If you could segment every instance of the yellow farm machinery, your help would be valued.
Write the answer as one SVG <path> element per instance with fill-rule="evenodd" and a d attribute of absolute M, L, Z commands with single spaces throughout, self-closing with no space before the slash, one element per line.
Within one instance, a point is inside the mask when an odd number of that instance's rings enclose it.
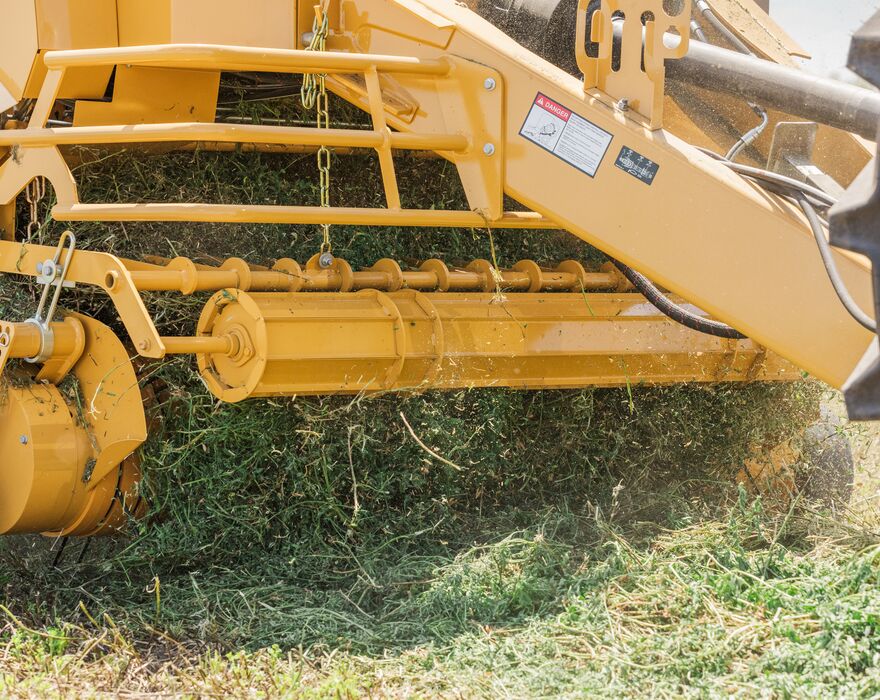
<path fill-rule="evenodd" d="M 148 437 L 138 358 L 192 355 L 208 390 L 224 403 L 267 397 L 481 387 L 535 389 L 621 386 L 636 383 L 789 381 L 810 374 L 838 388 L 851 380 L 850 410 L 861 418 L 877 414 L 870 353 L 876 342 L 871 257 L 877 244 L 864 233 L 877 218 L 872 145 L 880 118 L 880 94 L 808 75 L 794 66 L 802 51 L 753 0 L 499 0 L 466 3 L 430 0 L 5 0 L 0 39 L 0 273 L 30 277 L 40 292 L 37 306 L 0 325 L 0 533 L 40 532 L 57 537 L 111 532 L 146 509 L 138 496 L 139 450 Z M 156 201 L 83 201 L 77 181 L 75 148 L 186 148 L 314 153 L 321 205 Z M 315 225 L 324 241 L 308 261 L 280 257 L 270 266 L 235 257 L 210 264 L 188 258 L 131 260 L 77 246 L 77 222 L 183 222 Z M 385 258 L 356 270 L 332 242 L 334 226 L 559 230 L 578 237 L 606 255 L 608 262 L 522 260 L 508 269 L 482 258 L 459 266 L 440 259 L 406 262 Z M 217 108 L 222 75 L 268 75 L 295 88 L 315 117 L 313 126 L 268 125 L 224 119 Z M 466 195 L 467 209 L 416 209 L 404 205 L 394 159 L 404 151 L 431 153 L 453 165 Z M 329 196 L 330 163 L 363 148 L 377 154 L 384 207 L 338 207 Z M 206 295 L 204 309 L 187 337 L 160 336 L 147 301 L 159 295 Z M 119 318 L 114 327 L 66 307 L 84 285 L 106 294 Z M 38 202 L 52 196 L 51 218 L 70 227 L 54 245 L 43 245 L 33 237 Z M 854 44 L 853 57 L 865 76 L 878 78 L 877 37 L 869 25 Z M 366 112 L 370 126 L 338 128 L 330 117 L 328 93 Z"/>

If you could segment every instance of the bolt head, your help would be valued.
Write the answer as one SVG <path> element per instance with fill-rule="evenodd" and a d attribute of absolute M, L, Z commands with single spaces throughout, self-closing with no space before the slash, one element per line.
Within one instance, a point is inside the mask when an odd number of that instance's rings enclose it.
<path fill-rule="evenodd" d="M 628 111 L 630 107 L 629 100 L 624 98 L 617 101 L 617 108 L 621 111 Z"/>
<path fill-rule="evenodd" d="M 485 79 L 484 83 L 484 87 L 487 91 L 491 91 L 495 89 L 497 84 L 495 79 L 490 77 Z"/>
<path fill-rule="evenodd" d="M 320 267 L 326 269 L 331 267 L 334 263 L 334 258 L 331 252 L 325 252 L 320 254 L 319 259 L 319 263 Z"/>
<path fill-rule="evenodd" d="M 23 445 L 27 445 L 28 443 L 28 437 L 25 435 L 21 435 L 19 439 L 20 444 Z"/>
<path fill-rule="evenodd" d="M 490 143 L 486 143 L 483 148 L 483 153 L 487 156 L 492 156 L 495 152 L 495 148 L 494 144 Z"/>
<path fill-rule="evenodd" d="M 149 349 L 151 344 L 148 340 L 142 340 L 138 345 L 139 350 L 144 351 L 148 350 Z"/>

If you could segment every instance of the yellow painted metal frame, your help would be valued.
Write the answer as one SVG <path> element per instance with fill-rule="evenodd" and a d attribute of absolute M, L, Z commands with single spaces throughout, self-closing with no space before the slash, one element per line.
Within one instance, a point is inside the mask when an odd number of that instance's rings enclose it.
<path fill-rule="evenodd" d="M 26 127 L 0 131 L 0 225 L 11 230 L 15 198 L 35 177 L 46 177 L 55 189 L 54 218 L 64 221 L 182 221 L 565 229 L 653 278 L 673 292 L 749 335 L 752 340 L 721 340 L 689 331 L 661 315 L 628 287 L 613 267 L 589 272 L 572 260 L 548 270 L 529 260 L 500 271 L 483 259 L 452 271 L 438 259 L 406 272 L 389 259 L 357 272 L 341 258 L 328 267 L 282 259 L 268 270 L 235 258 L 213 268 L 186 260 L 134 262 L 98 252 L 74 251 L 64 271 L 65 281 L 99 287 L 112 299 L 138 354 L 152 358 L 194 353 L 207 386 L 223 401 L 287 394 L 488 386 L 536 388 L 621 385 L 641 382 L 785 380 L 799 374 L 781 355 L 836 386 L 846 378 L 872 338 L 847 315 L 831 289 L 805 222 L 794 209 L 662 129 L 663 60 L 687 50 L 685 17 L 666 16 L 661 0 L 605 0 L 593 26 L 603 50 L 597 60 L 579 56 L 587 80 L 583 83 L 541 61 L 459 4 L 424 0 L 324 0 L 320 6 L 332 22 L 327 52 L 303 51 L 282 36 L 297 36 L 315 12 L 312 3 L 260 0 L 294 21 L 288 29 L 224 28 L 224 10 L 236 0 L 215 0 L 205 26 L 174 26 L 183 0 L 101 0 L 101 37 L 80 25 L 54 47 L 45 43 L 52 24 L 46 6 L 78 12 L 74 0 L 34 0 L 42 23 L 36 38 L 24 31 L 20 43 L 31 69 L 24 86 L 25 60 L 0 74 L 3 84 L 38 97 Z M 44 359 L 40 372 L 25 372 L 36 393 L 5 388 L 12 400 L 0 405 L 1 454 L 22 455 L 35 480 L 28 482 L 0 463 L 0 499 L 7 480 L 14 484 L 0 500 L 0 531 L 46 530 L 55 535 L 96 533 L 115 526 L 138 504 L 128 499 L 139 470 L 131 456 L 147 435 L 135 369 L 122 342 L 95 320 L 71 314 L 46 329 L 30 324 L 0 324 L 0 373 L 11 358 Z M 384 208 L 82 202 L 61 148 L 70 145 L 166 144 L 179 142 L 280 147 L 369 148 L 378 155 L 386 204 Z M 326 74 L 329 89 L 371 114 L 371 130 L 324 130 L 213 123 L 220 71 Z M 523 120 L 540 93 L 609 135 L 610 145 L 594 174 L 586 174 L 519 135 Z M 442 211 L 403 208 L 392 155 L 399 150 L 435 152 L 456 164 L 470 210 Z M 219 292 L 206 306 L 193 337 L 160 337 L 140 295 L 142 291 Z M 56 249 L 4 240 L 0 242 L 0 272 L 34 277 Z M 642 70 L 642 25 L 633 21 L 626 31 L 624 68 L 611 71 L 610 18 L 616 8 L 636 17 L 650 10 Z M 871 279 L 863 260 L 838 254 L 840 271 L 859 302 L 870 307 Z M 106 29 L 118 6 L 117 38 L 159 36 L 200 42 L 114 47 Z M 614 164 L 625 148 L 655 164 L 656 176 L 648 183 Z M 80 416 L 54 385 L 72 372 L 89 408 Z M 78 99 L 71 129 L 46 126 L 60 97 Z M 84 101 L 99 94 L 115 68 L 115 97 L 109 104 Z M 675 25 L 684 39 L 676 49 L 662 44 L 666 27 Z M 218 44 L 233 35 L 268 44 L 262 47 Z M 580 47 L 584 46 L 587 3 L 581 1 Z M 506 195 L 531 211 L 504 211 Z M 45 478 L 54 485 L 44 492 L 34 486 Z M 159 97 L 180 103 L 163 110 Z M 63 491 L 67 506 L 51 504 Z"/>
<path fill-rule="evenodd" d="M 535 57 L 466 8 L 423 0 L 328 2 L 332 30 L 326 54 L 279 47 L 260 49 L 211 45 L 169 45 L 48 52 L 43 60 L 49 70 L 28 129 L 2 133 L 2 142 L 16 154 L 0 166 L 0 201 L 7 202 L 34 176 L 45 175 L 52 181 L 59 201 L 53 213 L 58 220 L 123 220 L 349 224 L 358 225 L 564 228 L 633 267 L 829 383 L 840 386 L 862 355 L 872 337 L 848 316 L 828 283 L 808 228 L 798 212 L 661 129 L 652 130 L 640 115 L 616 109 L 617 98 L 585 85 Z M 365 135 L 331 134 L 326 138 L 343 146 L 368 142 L 379 154 L 388 209 L 370 209 L 158 203 L 80 203 L 69 171 L 55 144 L 69 138 L 130 142 L 137 132 L 144 142 L 167 141 L 177 125 L 115 125 L 65 136 L 44 126 L 67 70 L 118 64 L 166 70 L 171 81 L 176 70 L 237 70 L 327 73 L 328 87 L 373 115 L 374 129 Z M 595 178 L 590 178 L 519 136 L 522 120 L 539 91 L 612 135 L 612 147 Z M 472 211 L 425 211 L 400 208 L 389 148 L 432 146 L 457 164 Z M 181 126 L 187 140 L 239 142 L 321 140 L 304 132 L 189 124 Z M 842 254 L 836 257 L 843 277 L 859 303 L 870 308 L 871 280 L 865 262 Z M 650 187 L 613 165 L 620 148 L 629 148 L 659 165 L 659 174 Z M 504 213 L 503 193 L 526 205 L 532 212 Z M 413 110 L 394 109 L 390 95 L 404 95 Z M 297 17 L 307 16 L 309 7 L 301 2 Z M 412 134 L 408 144 L 396 132 Z"/>
<path fill-rule="evenodd" d="M 469 10 L 452 3 L 435 4 L 420 0 L 386 3 L 365 1 L 354 6 L 341 3 L 340 32 L 330 38 L 329 47 L 376 53 L 394 52 L 426 58 L 447 54 L 466 57 L 491 67 L 505 78 L 506 150 L 503 179 L 506 194 L 605 252 L 626 263 L 828 383 L 840 387 L 860 359 L 873 338 L 846 313 L 828 281 L 809 228 L 801 215 L 791 206 L 742 178 L 665 130 L 650 130 L 639 115 L 617 109 L 616 100 L 595 88 L 584 95 L 583 84 L 530 53 Z M 520 137 L 519 127 L 539 92 L 612 134 L 611 152 L 593 179 Z M 366 31 L 366 27 L 389 27 L 424 10 L 455 25 L 456 30 L 443 50 L 413 42 L 390 31 Z M 389 115 L 389 124 L 396 129 L 422 131 L 438 128 L 443 98 L 432 86 L 402 78 L 398 81 L 419 105 L 419 115 L 410 122 Z M 872 308 L 871 278 L 867 262 L 839 252 L 834 255 L 843 278 L 862 308 Z M 623 146 L 660 165 L 658 175 L 649 186 L 613 165 Z M 363 102 L 331 77 L 327 86 L 359 105 Z"/>
<path fill-rule="evenodd" d="M 57 220 L 249 221 L 259 223 L 318 223 L 328 220 L 339 224 L 415 226 L 472 226 L 504 228 L 539 228 L 553 226 L 541 216 L 526 212 L 503 213 L 501 171 L 502 158 L 500 94 L 487 93 L 478 112 L 470 108 L 454 110 L 460 124 L 456 133 L 399 134 L 387 128 L 379 72 L 456 81 L 455 93 L 463 97 L 477 90 L 491 71 L 454 56 L 425 60 L 400 57 L 294 50 L 194 45 L 107 48 L 103 49 L 51 52 L 44 59 L 49 71 L 27 129 L 0 132 L 0 147 L 12 148 L 16 157 L 0 168 L 0 202 L 10 202 L 34 176 L 46 176 L 56 189 L 58 201 L 52 212 Z M 80 204 L 74 181 L 56 146 L 75 143 L 86 144 L 157 143 L 183 140 L 201 142 L 256 143 L 373 148 L 378 153 L 388 209 L 335 208 L 328 211 L 319 207 L 188 204 Z M 194 70 L 266 71 L 292 73 L 362 74 L 374 123 L 374 131 L 334 130 L 188 123 L 49 129 L 44 127 L 68 70 L 119 64 L 126 66 Z M 435 150 L 451 158 L 458 166 L 472 211 L 402 210 L 391 150 Z M 484 143 L 498 142 L 494 159 L 485 155 Z"/>
<path fill-rule="evenodd" d="M 589 40 L 599 45 L 597 58 L 588 57 L 586 50 L 587 41 L 586 29 L 589 0 L 579 0 L 577 11 L 576 52 L 578 65 L 584 76 L 584 91 L 596 88 L 618 100 L 618 105 L 633 109 L 646 118 L 651 129 L 660 129 L 663 123 L 665 60 L 680 58 L 687 53 L 690 36 L 691 1 L 683 0 L 677 16 L 667 14 L 664 0 L 605 0 L 592 17 L 592 35 Z M 620 65 L 615 67 L 612 60 L 614 37 L 612 18 L 617 11 L 624 14 L 620 59 Z M 667 30 L 675 30 L 680 40 L 677 46 L 671 47 L 664 45 Z"/>

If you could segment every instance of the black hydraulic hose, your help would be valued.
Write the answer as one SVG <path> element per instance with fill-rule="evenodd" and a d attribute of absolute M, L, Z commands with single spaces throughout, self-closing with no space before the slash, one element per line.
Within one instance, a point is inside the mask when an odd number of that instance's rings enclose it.
<path fill-rule="evenodd" d="M 779 188 L 784 196 L 795 201 L 799 205 L 808 221 L 822 259 L 825 270 L 835 292 L 848 313 L 861 325 L 869 331 L 877 333 L 877 323 L 859 307 L 851 295 L 837 269 L 830 243 L 826 238 L 822 222 L 816 210 L 816 201 L 821 206 L 832 206 L 837 202 L 834 198 L 821 190 L 799 181 L 773 172 L 734 163 L 706 149 L 699 150 L 717 159 L 736 172 L 754 180 L 767 189 L 773 190 Z"/>
<path fill-rule="evenodd" d="M 832 206 L 836 200 L 824 192 L 805 183 L 768 171 L 734 163 L 706 149 L 698 149 L 717 159 L 741 175 L 755 180 L 768 189 L 779 189 L 782 195 L 797 202 L 808 221 L 821 256 L 824 267 L 834 290 L 846 310 L 858 323 L 871 332 L 877 333 L 878 323 L 860 308 L 849 292 L 837 269 L 830 243 L 827 239 L 816 206 Z M 735 329 L 720 322 L 704 318 L 672 302 L 645 276 L 613 258 L 612 262 L 633 285 L 656 308 L 671 319 L 693 330 L 717 337 L 732 339 L 743 339 L 747 337 Z"/>
<path fill-rule="evenodd" d="M 644 295 L 649 302 L 665 315 L 683 326 L 705 334 L 721 338 L 741 340 L 747 337 L 735 329 L 720 322 L 707 319 L 691 312 L 668 299 L 648 278 L 624 264 L 612 258 L 611 261 L 639 292 Z"/>
<path fill-rule="evenodd" d="M 740 53 L 750 55 L 754 55 L 750 48 L 732 32 L 720 21 L 711 8 L 704 0 L 697 0 L 697 8 L 705 19 L 711 24 L 713 28 L 717 31 Z"/>
<path fill-rule="evenodd" d="M 750 178 L 774 183 L 796 192 L 802 192 L 812 197 L 826 206 L 833 206 L 838 201 L 822 190 L 806 183 L 774 172 L 754 167 L 732 162 L 720 155 L 708 149 L 696 146 L 697 150 L 721 162 L 733 171 Z"/>
<path fill-rule="evenodd" d="M 697 0 L 697 7 L 705 19 L 707 19 L 714 29 L 720 33 L 739 53 L 755 57 L 754 53 L 749 47 L 724 25 L 711 8 L 704 0 Z M 727 154 L 727 159 L 732 161 L 747 147 L 754 143 L 766 129 L 769 123 L 769 116 L 764 108 L 750 101 L 749 105 L 761 121 L 759 125 L 741 136 Z"/>
<path fill-rule="evenodd" d="M 866 314 L 853 299 L 840 275 L 834 260 L 831 246 L 826 237 L 821 222 L 815 209 L 803 193 L 796 192 L 794 196 L 808 220 L 821 255 L 822 261 L 830 281 L 841 302 L 853 318 L 865 328 L 873 333 L 877 333 L 877 323 Z"/>
<path fill-rule="evenodd" d="M 690 25 L 692 33 L 699 41 L 704 43 L 708 43 L 708 39 L 702 28 L 702 27 L 696 18 L 692 18 Z"/>

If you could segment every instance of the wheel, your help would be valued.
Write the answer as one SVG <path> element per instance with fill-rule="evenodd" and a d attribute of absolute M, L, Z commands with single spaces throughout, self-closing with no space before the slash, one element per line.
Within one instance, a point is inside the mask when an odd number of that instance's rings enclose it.
<path fill-rule="evenodd" d="M 842 420 L 823 409 L 823 416 L 819 421 L 805 431 L 803 442 L 803 467 L 796 471 L 796 483 L 798 490 L 806 498 L 832 508 L 844 506 L 849 503 L 853 493 L 855 473 L 855 461 L 850 443 L 842 429 L 844 424 Z"/>
<path fill-rule="evenodd" d="M 756 450 L 751 458 L 747 459 L 737 476 L 737 482 L 749 491 L 785 503 L 790 503 L 796 496 L 834 510 L 846 506 L 852 497 L 855 473 L 855 462 L 851 446 L 843 430 L 844 421 L 823 407 L 818 421 L 809 427 L 799 436 L 767 450 Z"/>

